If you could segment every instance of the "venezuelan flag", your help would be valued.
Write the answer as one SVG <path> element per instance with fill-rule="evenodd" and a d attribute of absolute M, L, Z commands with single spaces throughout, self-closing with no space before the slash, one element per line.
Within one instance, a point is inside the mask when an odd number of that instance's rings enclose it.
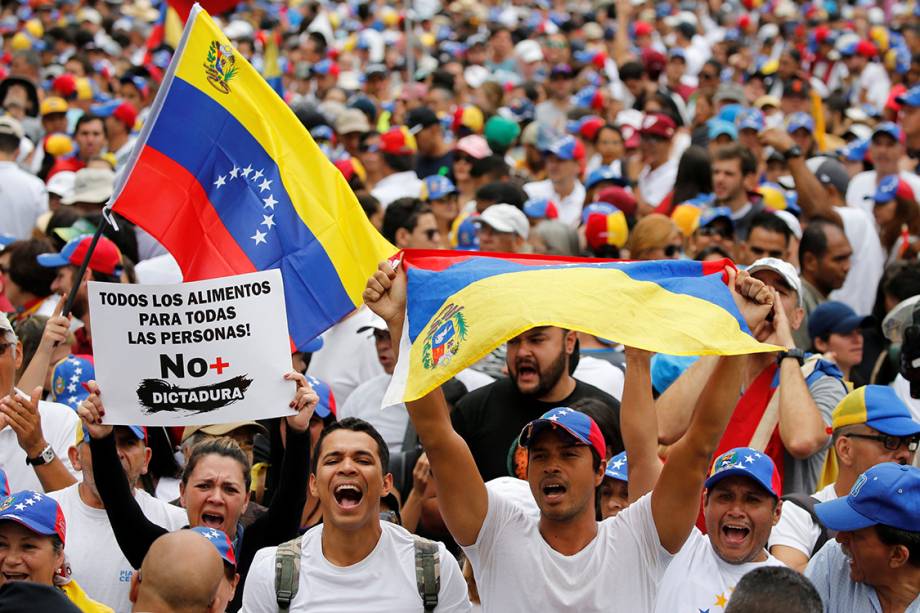
<path fill-rule="evenodd" d="M 291 339 L 299 348 L 359 305 L 365 283 L 380 261 L 396 251 L 370 224 L 340 172 L 325 157 L 294 114 L 250 64 L 234 50 L 207 13 L 197 6 L 191 12 L 180 43 L 125 172 L 116 188 L 112 209 L 145 229 L 166 247 L 178 261 L 186 282 L 275 268 L 282 271 Z"/>
<path fill-rule="evenodd" d="M 775 351 L 780 348 L 755 341 L 723 279 L 725 268 L 732 265 L 728 259 L 716 262 L 676 261 L 628 262 L 538 256 L 472 255 L 468 252 L 405 250 L 402 261 L 407 275 L 407 319 L 394 375 L 384 401 L 385 405 L 418 399 L 507 340 L 531 328 L 550 325 L 577 330 L 647 350 L 680 355 L 735 354 Z"/>

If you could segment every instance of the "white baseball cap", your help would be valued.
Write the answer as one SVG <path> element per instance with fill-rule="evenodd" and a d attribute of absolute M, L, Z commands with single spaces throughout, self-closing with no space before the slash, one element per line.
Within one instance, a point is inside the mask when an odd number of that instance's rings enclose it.
<path fill-rule="evenodd" d="M 762 270 L 769 270 L 775 272 L 781 276 L 787 285 L 797 293 L 799 307 L 803 306 L 803 300 L 801 282 L 795 268 L 789 263 L 777 258 L 768 257 L 759 259 L 754 262 L 747 268 L 747 272 L 753 275 L 755 273 Z"/>
<path fill-rule="evenodd" d="M 478 225 L 484 224 L 499 232 L 514 233 L 526 240 L 529 234 L 529 222 L 524 212 L 512 205 L 504 203 L 490 205 L 481 215 L 474 219 L 474 223 Z"/>

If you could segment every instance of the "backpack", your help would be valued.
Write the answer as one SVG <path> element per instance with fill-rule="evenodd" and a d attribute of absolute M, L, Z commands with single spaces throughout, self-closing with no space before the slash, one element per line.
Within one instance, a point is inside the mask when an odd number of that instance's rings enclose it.
<path fill-rule="evenodd" d="M 299 536 L 278 546 L 275 557 L 275 586 L 276 600 L 280 613 L 287 613 L 299 587 L 302 536 Z M 432 611 L 437 607 L 440 587 L 440 564 L 438 543 L 413 535 L 414 541 L 415 564 L 417 587 L 426 612 Z"/>
<path fill-rule="evenodd" d="M 804 510 L 809 514 L 813 522 L 819 527 L 821 531 L 813 549 L 809 555 L 809 558 L 813 557 L 823 546 L 827 541 L 836 536 L 836 531 L 828 530 L 820 521 L 814 509 L 820 501 L 814 497 L 803 494 L 795 493 L 783 495 L 782 501 L 787 501 Z"/>

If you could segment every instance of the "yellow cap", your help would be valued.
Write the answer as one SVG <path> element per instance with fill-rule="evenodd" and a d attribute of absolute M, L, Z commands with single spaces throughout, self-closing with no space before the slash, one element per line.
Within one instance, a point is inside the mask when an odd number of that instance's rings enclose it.
<path fill-rule="evenodd" d="M 53 134 L 46 137 L 44 148 L 47 153 L 55 157 L 72 153 L 74 149 L 74 145 L 72 140 L 67 134 Z"/>
<path fill-rule="evenodd" d="M 681 204 L 675 207 L 671 215 L 671 219 L 685 237 L 690 237 L 698 227 L 701 215 L 701 209 L 691 204 Z"/>
<path fill-rule="evenodd" d="M 40 112 L 41 116 L 56 113 L 65 113 L 68 111 L 69 107 L 67 103 L 63 98 L 52 96 L 43 100 L 40 105 Z"/>
<path fill-rule="evenodd" d="M 76 78 L 76 86 L 77 98 L 80 100 L 89 100 L 93 98 L 93 94 L 92 87 L 88 78 L 84 77 Z"/>
<path fill-rule="evenodd" d="M 34 38 L 39 39 L 44 36 L 44 29 L 41 23 L 38 19 L 31 19 L 26 22 L 25 26 L 25 30 Z"/>
<path fill-rule="evenodd" d="M 14 51 L 30 50 L 32 46 L 32 42 L 29 36 L 25 33 L 20 31 L 13 36 L 11 40 L 11 46 Z"/>
<path fill-rule="evenodd" d="M 775 211 L 784 210 L 787 208 L 787 201 L 785 195 L 781 190 L 771 186 L 763 185 L 757 188 L 763 199 L 763 204 L 767 207 Z"/>

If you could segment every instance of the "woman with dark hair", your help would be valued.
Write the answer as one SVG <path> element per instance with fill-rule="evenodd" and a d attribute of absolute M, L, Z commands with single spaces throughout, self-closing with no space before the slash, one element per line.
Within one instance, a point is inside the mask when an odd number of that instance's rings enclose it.
<path fill-rule="evenodd" d="M 689 201 L 701 195 L 713 193 L 712 180 L 711 159 L 709 153 L 704 147 L 692 146 L 686 149 L 679 161 L 673 190 L 654 211 L 669 216 L 675 206 Z"/>

